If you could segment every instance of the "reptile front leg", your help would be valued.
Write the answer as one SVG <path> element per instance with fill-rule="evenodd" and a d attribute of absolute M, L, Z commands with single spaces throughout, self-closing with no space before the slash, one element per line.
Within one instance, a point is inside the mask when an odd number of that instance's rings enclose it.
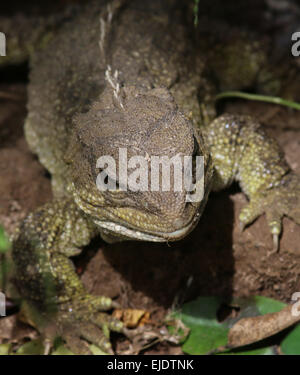
<path fill-rule="evenodd" d="M 238 181 L 243 191 L 249 197 L 249 202 L 242 210 L 239 216 L 242 228 L 250 223 L 265 212 L 270 231 L 273 236 L 274 248 L 278 249 L 278 239 L 282 229 L 282 216 L 287 216 L 300 225 L 300 178 L 290 168 L 284 159 L 284 155 L 276 141 L 267 135 L 258 122 L 249 116 L 237 116 L 226 114 L 217 118 L 208 126 L 204 130 L 203 134 L 209 145 L 215 168 L 214 184 L 213 189 L 218 190 L 230 185 L 234 180 Z"/>
<path fill-rule="evenodd" d="M 97 233 L 95 227 L 82 212 L 76 206 L 72 201 L 65 201 L 57 200 L 43 206 L 32 213 L 22 222 L 16 234 L 13 244 L 13 258 L 16 269 L 16 284 L 21 296 L 30 307 L 31 314 L 30 318 L 34 320 L 40 330 L 46 332 L 56 332 L 64 338 L 72 351 L 79 354 L 90 353 L 87 342 L 93 343 L 106 353 L 112 353 L 111 345 L 109 341 L 109 330 L 122 331 L 122 323 L 101 312 L 111 309 L 114 304 L 110 298 L 89 295 L 75 272 L 74 267 L 69 257 L 79 253 L 81 247 L 89 243 L 92 237 Z"/>

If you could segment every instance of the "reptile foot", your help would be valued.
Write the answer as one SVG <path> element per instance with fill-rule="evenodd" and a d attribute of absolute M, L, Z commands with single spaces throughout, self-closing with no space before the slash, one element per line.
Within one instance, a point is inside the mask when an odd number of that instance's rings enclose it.
<path fill-rule="evenodd" d="M 273 247 L 274 251 L 278 251 L 279 245 L 279 237 L 282 231 L 282 220 L 285 215 L 295 222 L 300 225 L 300 180 L 298 176 L 292 172 L 283 177 L 278 185 L 262 192 L 258 192 L 251 198 L 249 203 L 243 208 L 239 216 L 242 228 L 243 227 L 253 222 L 256 218 L 265 213 L 266 217 L 273 239 Z"/>
<path fill-rule="evenodd" d="M 113 307 L 113 303 L 109 298 L 103 297 L 97 297 L 88 295 L 62 305 L 57 316 L 57 321 L 58 331 L 60 335 L 65 341 L 68 348 L 75 354 L 92 354 L 88 344 L 93 344 L 99 348 L 105 354 L 114 354 L 112 348 L 109 337 L 110 337 L 110 331 L 122 332 L 123 328 L 123 324 L 118 320 L 103 312 Z"/>

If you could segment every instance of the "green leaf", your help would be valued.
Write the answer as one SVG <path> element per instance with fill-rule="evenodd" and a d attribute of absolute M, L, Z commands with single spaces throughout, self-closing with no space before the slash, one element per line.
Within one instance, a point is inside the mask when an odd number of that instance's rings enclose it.
<path fill-rule="evenodd" d="M 11 347 L 11 344 L 0 344 L 0 355 L 8 355 Z"/>
<path fill-rule="evenodd" d="M 183 344 L 182 349 L 185 353 L 197 355 L 201 354 L 205 354 L 221 346 L 227 345 L 227 339 L 228 329 L 224 327 L 207 327 L 203 325 L 199 324 L 198 326 L 190 326 L 191 331 L 189 336 L 185 343 Z"/>
<path fill-rule="evenodd" d="M 217 297 L 199 297 L 195 300 L 187 303 L 183 305 L 182 311 L 179 315 L 185 324 L 190 325 L 195 325 L 201 324 L 215 326 L 223 326 L 216 319 L 216 314 L 221 304 L 222 300 Z"/>
<path fill-rule="evenodd" d="M 26 343 L 19 348 L 16 353 L 18 355 L 40 355 L 44 354 L 44 347 L 40 339 L 35 339 L 37 340 L 33 340 Z"/>
<path fill-rule="evenodd" d="M 92 344 L 92 345 L 89 346 L 89 347 L 91 351 L 94 355 L 107 355 L 107 353 L 103 352 L 101 349 L 96 346 Z"/>
<path fill-rule="evenodd" d="M 241 318 L 260 315 L 279 311 L 287 305 L 268 297 L 254 296 L 247 298 L 234 298 L 229 305 L 234 307 L 239 308 L 239 312 L 238 317 L 229 317 L 220 323 L 217 318 L 217 313 L 222 304 L 222 299 L 215 297 L 200 297 L 193 301 L 183 305 L 181 313 L 175 313 L 175 316 L 181 320 L 190 330 L 190 334 L 182 346 L 182 350 L 188 354 L 206 354 L 227 345 L 227 337 L 230 327 Z M 267 355 L 274 354 L 274 346 L 270 346 L 262 347 L 258 344 L 254 344 L 250 346 L 240 349 L 229 350 L 223 353 L 233 355 Z"/>
<path fill-rule="evenodd" d="M 59 345 L 51 354 L 52 355 L 74 355 L 74 353 L 72 352 L 63 345 Z"/>
<path fill-rule="evenodd" d="M 280 301 L 274 300 L 275 299 L 260 296 L 256 296 L 254 297 L 255 299 L 256 305 L 258 309 L 260 314 L 263 315 L 265 314 L 278 312 L 284 308 L 285 306 L 286 308 L 286 304 Z"/>
<path fill-rule="evenodd" d="M 227 342 L 227 334 L 229 329 L 227 323 L 219 323 L 216 317 L 217 311 L 221 303 L 220 297 L 199 297 L 194 301 L 187 303 L 183 306 L 182 311 L 178 316 L 186 326 L 190 328 L 190 334 L 181 349 L 186 353 L 191 354 L 205 354 L 208 352 L 226 344 Z"/>
<path fill-rule="evenodd" d="M 274 347 L 265 347 L 263 348 L 258 348 L 243 350 L 234 350 L 223 353 L 220 353 L 220 355 L 261 355 L 274 355 L 275 353 Z"/>
<path fill-rule="evenodd" d="M 281 343 L 281 350 L 283 354 L 294 355 L 299 355 L 300 353 L 300 324 L 298 324 L 283 340 Z"/>

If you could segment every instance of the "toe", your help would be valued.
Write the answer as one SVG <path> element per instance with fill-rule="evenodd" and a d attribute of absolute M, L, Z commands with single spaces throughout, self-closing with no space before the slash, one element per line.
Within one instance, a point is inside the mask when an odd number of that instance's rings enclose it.
<path fill-rule="evenodd" d="M 267 210 L 266 213 L 266 217 L 268 225 L 269 225 L 270 231 L 274 238 L 274 236 L 278 236 L 277 237 L 281 234 L 282 228 L 282 220 L 283 214 L 281 214 L 278 212 L 274 210 Z"/>
<path fill-rule="evenodd" d="M 263 207 L 261 203 L 260 205 L 260 202 L 256 200 L 252 200 L 245 206 L 244 206 L 240 213 L 239 218 L 241 225 L 242 229 L 249 224 L 250 224 L 257 218 L 261 215 L 263 214 Z"/>
<path fill-rule="evenodd" d="M 92 310 L 95 311 L 105 311 L 111 309 L 113 304 L 112 300 L 110 298 L 102 296 L 97 296 L 89 295 L 87 298 L 89 299 L 85 302 L 87 302 Z"/>
<path fill-rule="evenodd" d="M 283 214 L 281 214 L 277 211 L 273 209 L 269 210 L 268 208 L 266 211 L 266 218 L 268 225 L 270 229 L 270 233 L 272 234 L 273 240 L 273 252 L 277 252 L 279 249 L 279 237 L 282 231 L 282 220 Z"/>
<path fill-rule="evenodd" d="M 88 343 L 83 340 L 81 340 L 79 336 L 74 333 L 76 332 L 70 333 L 72 332 L 68 332 L 63 335 L 63 338 L 66 342 L 67 347 L 71 350 L 72 353 L 79 355 L 91 355 L 92 353 L 89 348 Z"/>
<path fill-rule="evenodd" d="M 109 315 L 100 313 L 99 314 L 95 314 L 95 315 L 93 318 L 93 322 L 97 325 L 103 329 L 106 327 L 106 329 L 117 332 L 121 332 L 123 328 L 123 323 L 119 320 Z"/>
<path fill-rule="evenodd" d="M 80 327 L 80 334 L 82 338 L 95 345 L 101 349 L 104 352 L 108 354 L 113 354 L 113 352 L 110 341 L 109 342 L 109 337 L 106 337 L 105 333 L 99 328 L 93 324 L 91 323 L 86 323 Z"/>

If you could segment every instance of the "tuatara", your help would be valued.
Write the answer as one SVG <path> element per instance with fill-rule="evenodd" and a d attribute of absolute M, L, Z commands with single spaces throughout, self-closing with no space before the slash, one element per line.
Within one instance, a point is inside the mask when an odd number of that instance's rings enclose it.
<path fill-rule="evenodd" d="M 224 114 L 215 118 L 212 96 L 214 89 L 205 74 L 207 61 L 197 49 L 197 38 L 193 38 L 192 20 L 186 20 L 184 9 L 176 0 L 156 1 L 98 1 L 81 8 L 76 8 L 61 19 L 54 36 L 50 17 L 45 38 L 38 28 L 31 40 L 39 47 L 35 54 L 30 47 L 30 82 L 28 88 L 28 114 L 25 125 L 25 135 L 31 149 L 51 174 L 55 199 L 30 214 L 21 224 L 14 238 L 13 257 L 16 269 L 16 285 L 29 306 L 39 328 L 50 334 L 57 333 L 65 339 L 68 346 L 76 353 L 89 353 L 87 342 L 93 343 L 108 353 L 112 352 L 109 337 L 109 330 L 125 332 L 122 323 L 103 312 L 111 309 L 115 305 L 109 298 L 91 295 L 86 292 L 69 258 L 75 255 L 97 235 L 109 242 L 128 239 L 165 242 L 179 240 L 188 234 L 199 221 L 210 191 L 223 189 L 237 180 L 250 201 L 240 214 L 241 225 L 245 226 L 264 213 L 276 246 L 281 229 L 282 216 L 286 215 L 300 224 L 300 181 L 285 161 L 283 154 L 275 140 L 269 138 L 259 124 L 252 117 Z M 187 191 L 125 191 L 121 189 L 100 191 L 95 183 L 98 175 L 97 161 L 100 156 L 109 155 L 118 160 L 118 148 L 126 148 L 129 156 L 174 156 L 178 154 L 189 156 L 204 156 L 204 194 L 201 201 L 186 202 Z M 247 46 L 241 56 L 245 64 L 237 59 L 230 59 L 232 65 L 238 61 L 239 77 L 256 77 L 264 59 Z M 230 79 L 227 72 L 225 87 Z"/>

